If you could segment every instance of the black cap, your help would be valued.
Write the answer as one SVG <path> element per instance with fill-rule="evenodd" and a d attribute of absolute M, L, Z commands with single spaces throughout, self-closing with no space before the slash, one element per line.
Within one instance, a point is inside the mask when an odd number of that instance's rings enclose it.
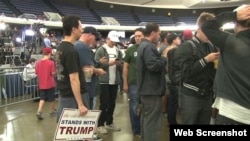
<path fill-rule="evenodd" d="M 86 26 L 84 29 L 83 33 L 89 33 L 93 34 L 96 38 L 96 40 L 100 40 L 101 39 L 101 35 L 100 32 L 97 31 L 95 27 L 90 26 Z"/>
<path fill-rule="evenodd" d="M 173 42 L 173 40 L 174 40 L 179 36 L 175 33 L 171 33 L 167 35 L 167 41 L 170 46 Z"/>

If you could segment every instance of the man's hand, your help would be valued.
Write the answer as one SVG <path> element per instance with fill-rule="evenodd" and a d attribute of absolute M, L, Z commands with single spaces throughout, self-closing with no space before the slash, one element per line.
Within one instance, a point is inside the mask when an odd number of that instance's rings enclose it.
<path fill-rule="evenodd" d="M 121 63 L 122 62 L 118 59 L 116 59 L 115 62 L 116 65 L 120 65 Z"/>
<path fill-rule="evenodd" d="M 92 66 L 84 66 L 83 68 L 83 72 L 85 72 L 85 75 L 89 75 L 87 77 L 91 78 L 94 72 L 94 67 Z"/>
<path fill-rule="evenodd" d="M 101 76 L 106 74 L 106 70 L 105 72 L 102 68 L 95 68 L 94 70 L 94 74 L 95 72 L 96 74 Z"/>
<path fill-rule="evenodd" d="M 101 57 L 99 61 L 101 62 L 99 63 L 106 64 L 108 63 L 108 59 L 106 57 L 102 57 L 102 59 Z"/>
<path fill-rule="evenodd" d="M 123 91 L 126 93 L 128 93 L 128 85 L 124 83 L 123 86 Z"/>
<path fill-rule="evenodd" d="M 109 62 L 109 66 L 118 65 L 122 64 L 121 63 L 121 61 L 117 60 L 110 60 Z"/>
<path fill-rule="evenodd" d="M 178 46 L 170 46 L 168 47 L 163 51 L 162 56 L 167 58 L 168 52 L 173 49 L 177 47 Z"/>
<path fill-rule="evenodd" d="M 81 106 L 78 106 L 80 116 L 85 116 L 87 114 L 88 110 L 84 105 L 79 105 Z"/>
<path fill-rule="evenodd" d="M 109 66 L 111 66 L 116 65 L 116 61 L 115 60 L 111 60 L 108 62 Z"/>
<path fill-rule="evenodd" d="M 210 62 L 212 62 L 219 58 L 220 54 L 220 52 L 214 52 L 210 53 L 205 57 L 204 58 L 207 63 Z"/>

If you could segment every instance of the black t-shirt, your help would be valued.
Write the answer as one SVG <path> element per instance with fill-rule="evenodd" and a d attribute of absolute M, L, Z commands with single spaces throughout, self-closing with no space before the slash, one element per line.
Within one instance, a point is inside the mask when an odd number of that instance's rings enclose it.
<path fill-rule="evenodd" d="M 63 97 L 69 97 L 74 96 L 73 93 L 70 82 L 69 74 L 77 72 L 79 73 L 79 77 L 81 90 L 81 94 L 87 92 L 87 88 L 82 69 L 80 67 L 80 63 L 78 54 L 74 47 L 74 45 L 69 42 L 66 42 L 64 41 L 58 46 L 55 58 L 56 66 L 57 78 L 57 82 L 58 88 L 60 92 L 60 96 Z"/>

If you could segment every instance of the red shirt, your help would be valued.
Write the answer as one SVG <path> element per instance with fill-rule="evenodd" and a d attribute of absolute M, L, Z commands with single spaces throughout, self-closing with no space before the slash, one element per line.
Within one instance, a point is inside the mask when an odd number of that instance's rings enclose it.
<path fill-rule="evenodd" d="M 55 74 L 55 65 L 53 61 L 48 59 L 44 59 L 46 60 L 41 60 L 36 63 L 36 69 L 35 69 L 38 79 L 39 89 L 49 89 L 55 87 L 55 79 L 53 74 Z"/>

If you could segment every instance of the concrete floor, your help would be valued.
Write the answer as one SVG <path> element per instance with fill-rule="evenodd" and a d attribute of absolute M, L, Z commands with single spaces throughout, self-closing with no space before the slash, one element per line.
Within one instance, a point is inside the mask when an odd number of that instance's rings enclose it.
<path fill-rule="evenodd" d="M 49 105 L 50 104 L 46 103 L 43 111 L 45 116 L 44 120 L 39 121 L 36 117 L 36 113 L 38 105 L 38 102 L 29 101 L 21 103 L 7 106 L 0 108 L 0 141 L 52 141 L 53 139 L 56 127 L 56 117 L 50 117 L 46 111 L 49 111 Z M 116 107 L 114 115 L 114 123 L 120 126 L 122 130 L 118 132 L 117 131 L 111 132 L 105 135 L 101 135 L 104 141 L 140 141 L 140 137 L 134 137 L 132 134 L 130 121 L 128 111 L 128 103 L 126 94 L 118 94 Z M 163 117 L 162 132 L 162 137 L 161 141 L 169 141 L 169 129 L 167 125 L 167 119 Z M 57 105 L 57 100 L 56 103 Z"/>

